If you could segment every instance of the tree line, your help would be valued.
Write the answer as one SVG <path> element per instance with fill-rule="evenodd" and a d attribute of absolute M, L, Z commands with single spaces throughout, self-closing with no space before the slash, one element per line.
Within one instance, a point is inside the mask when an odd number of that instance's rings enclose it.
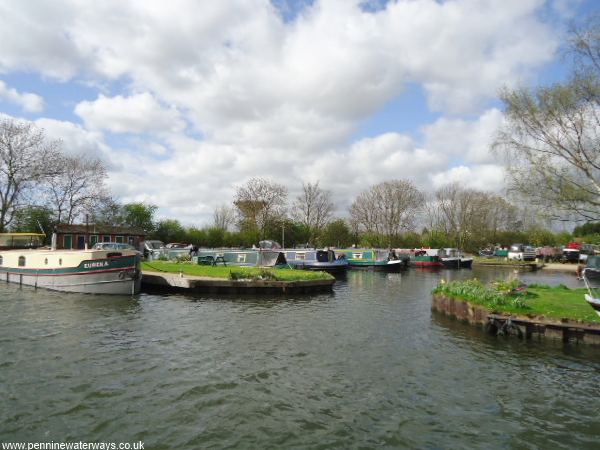
<path fill-rule="evenodd" d="M 498 195 L 466 188 L 457 183 L 449 184 L 428 195 L 421 191 L 408 179 L 389 180 L 367 187 L 352 201 L 345 218 L 335 215 L 337 210 L 331 191 L 323 189 L 318 181 L 303 183 L 300 194 L 289 201 L 287 187 L 268 179 L 256 177 L 237 187 L 232 201 L 215 208 L 212 223 L 203 227 L 185 227 L 176 219 L 155 219 L 157 205 L 141 203 L 121 204 L 112 197 L 105 184 L 107 172 L 103 162 L 96 158 L 62 153 L 60 141 L 46 141 L 42 131 L 27 123 L 5 120 L 0 123 L 0 231 L 42 231 L 48 235 L 56 223 L 93 223 L 142 229 L 152 238 L 168 242 L 184 242 L 207 247 L 250 247 L 265 239 L 275 240 L 289 247 L 301 245 L 345 247 L 352 245 L 382 247 L 459 247 L 473 251 L 490 244 L 508 245 L 517 241 L 542 245 L 562 243 L 570 238 L 569 234 L 557 235 L 544 229 L 526 208 L 520 208 Z"/>

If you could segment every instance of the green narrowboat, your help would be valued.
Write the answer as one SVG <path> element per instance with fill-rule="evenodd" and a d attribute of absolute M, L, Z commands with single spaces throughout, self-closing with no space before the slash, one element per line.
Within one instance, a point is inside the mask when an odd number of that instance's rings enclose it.
<path fill-rule="evenodd" d="M 398 257 L 394 251 L 375 249 L 341 249 L 335 251 L 337 258 L 346 258 L 350 269 L 365 269 L 383 271 L 398 271 L 407 268 L 408 260 L 405 258 Z"/>

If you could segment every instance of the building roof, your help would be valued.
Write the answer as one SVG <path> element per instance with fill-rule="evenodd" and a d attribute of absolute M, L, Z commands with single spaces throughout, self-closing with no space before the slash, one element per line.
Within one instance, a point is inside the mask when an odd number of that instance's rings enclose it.
<path fill-rule="evenodd" d="M 63 234 L 67 233 L 78 234 L 103 234 L 133 236 L 146 236 L 147 234 L 145 231 L 139 228 L 127 227 L 122 227 L 105 225 L 87 224 L 89 225 L 81 224 L 59 224 L 55 226 L 54 232 Z"/>

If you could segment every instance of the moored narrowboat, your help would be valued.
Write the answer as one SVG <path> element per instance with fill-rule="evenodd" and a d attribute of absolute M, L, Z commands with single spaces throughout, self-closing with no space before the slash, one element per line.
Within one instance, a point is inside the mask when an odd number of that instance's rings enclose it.
<path fill-rule="evenodd" d="M 408 262 L 408 258 L 399 257 L 394 251 L 375 249 L 342 249 L 334 251 L 338 259 L 343 258 L 347 260 L 350 269 L 365 269 L 383 271 L 399 271 L 407 268 Z"/>
<path fill-rule="evenodd" d="M 438 255 L 442 264 L 446 268 L 456 269 L 463 268 L 471 268 L 472 266 L 473 258 L 464 256 L 460 250 L 456 248 L 444 248 L 439 251 Z"/>
<path fill-rule="evenodd" d="M 292 267 L 299 269 L 322 271 L 333 273 L 341 273 L 346 271 L 349 265 L 348 260 L 344 257 L 336 257 L 334 250 L 296 249 L 288 249 L 283 250 L 288 264 Z"/>
<path fill-rule="evenodd" d="M 409 265 L 419 268 L 441 268 L 443 265 L 440 258 L 438 249 L 396 249 L 396 253 L 409 259 Z"/>

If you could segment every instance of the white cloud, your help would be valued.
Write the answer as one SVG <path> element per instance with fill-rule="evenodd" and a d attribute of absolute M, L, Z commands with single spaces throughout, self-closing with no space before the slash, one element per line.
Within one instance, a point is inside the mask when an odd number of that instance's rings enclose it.
<path fill-rule="evenodd" d="M 36 94 L 30 93 L 19 93 L 16 89 L 8 87 L 4 81 L 0 80 L 0 98 L 12 103 L 16 104 L 22 107 L 25 112 L 39 112 L 43 110 L 44 106 L 44 101 L 42 97 Z"/>
<path fill-rule="evenodd" d="M 75 112 L 81 118 L 89 129 L 106 130 L 116 133 L 153 133 L 158 134 L 168 132 L 182 132 L 185 125 L 178 112 L 175 108 L 164 109 L 150 93 L 142 93 L 126 97 L 121 96 L 109 97 L 101 95 L 94 101 L 83 101 L 76 105 Z"/>
<path fill-rule="evenodd" d="M 503 115 L 496 109 L 483 110 L 501 86 L 520 83 L 553 58 L 559 37 L 539 13 L 545 4 L 542 0 L 481 1 L 477 0 L 422 0 L 390 2 L 376 13 L 363 11 L 360 0 L 316 0 L 291 22 L 285 22 L 267 0 L 225 0 L 213 2 L 141 0 L 80 3 L 74 0 L 51 0 L 36 2 L 6 2 L 0 6 L 4 24 L 0 31 L 0 72 L 29 71 L 64 81 L 75 80 L 107 88 L 94 100 L 80 101 L 74 109 L 84 126 L 48 119 L 38 121 L 53 136 L 62 137 L 68 150 L 99 152 L 110 164 L 110 186 L 123 201 L 148 201 L 161 206 L 161 215 L 171 214 L 189 223 L 207 221 L 214 206 L 231 200 L 236 186 L 253 176 L 269 177 L 288 186 L 292 198 L 305 180 L 321 180 L 322 187 L 332 190 L 342 210 L 363 189 L 389 178 L 409 178 L 424 190 L 455 178 L 485 189 L 501 189 L 503 176 L 488 148 Z M 360 123 L 403 93 L 408 83 L 422 86 L 431 109 L 442 113 L 440 120 L 422 126 L 423 142 L 396 132 L 350 142 Z M 111 133 L 132 136 L 112 138 Z"/>
<path fill-rule="evenodd" d="M 503 115 L 501 111 L 495 108 L 486 111 L 475 120 L 469 120 L 443 117 L 433 123 L 422 127 L 422 131 L 425 137 L 425 147 L 431 152 L 438 154 L 461 159 L 466 163 L 473 163 L 480 164 L 484 163 L 497 162 L 495 155 L 490 151 L 499 128 L 503 121 Z"/>
<path fill-rule="evenodd" d="M 464 166 L 454 167 L 448 170 L 434 174 L 431 177 L 434 189 L 436 189 L 449 183 L 458 182 L 462 187 L 498 193 L 504 188 L 505 174 L 505 170 L 503 166 L 489 164 L 483 165 L 475 165 L 470 167 Z"/>

